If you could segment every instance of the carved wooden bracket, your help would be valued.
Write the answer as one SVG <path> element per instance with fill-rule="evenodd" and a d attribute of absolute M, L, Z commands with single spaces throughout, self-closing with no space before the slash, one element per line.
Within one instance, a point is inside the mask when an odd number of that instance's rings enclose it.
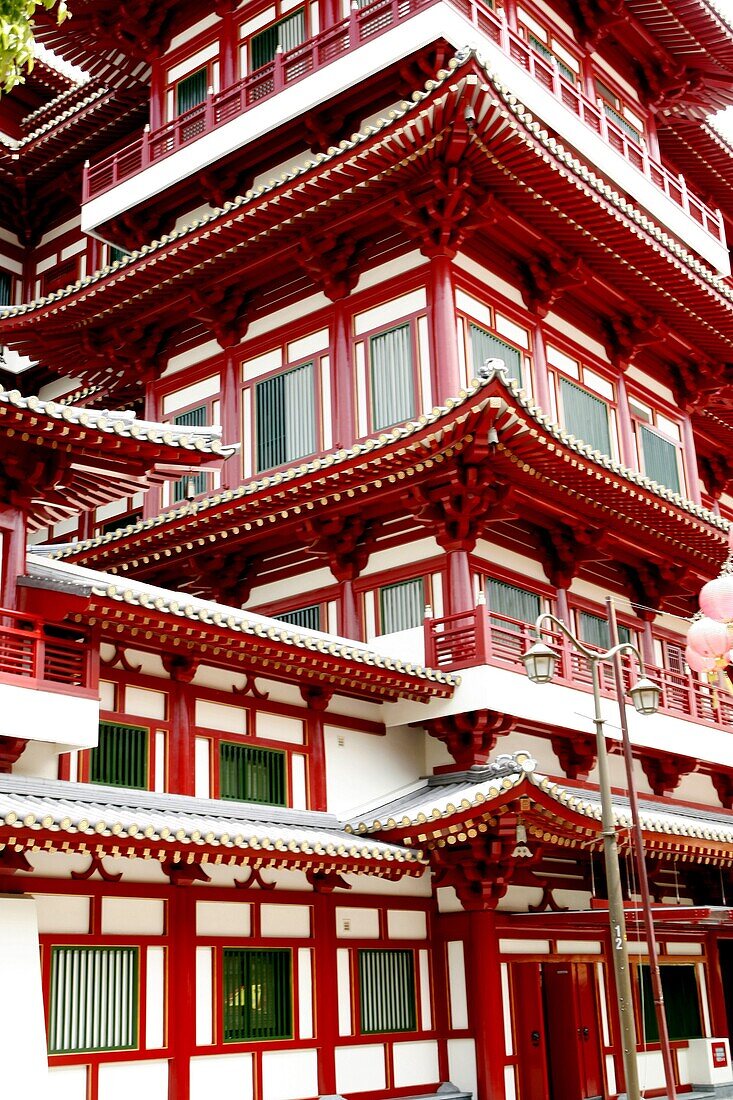
<path fill-rule="evenodd" d="M 126 657 L 125 647 L 120 644 L 115 644 L 113 657 L 107 660 L 100 657 L 100 664 L 104 667 L 114 668 L 118 664 L 125 672 L 136 674 L 142 670 L 142 665 L 133 666 Z"/>
<path fill-rule="evenodd" d="M 629 19 L 629 14 L 622 0 L 576 0 L 574 11 L 577 27 L 577 38 L 583 46 L 592 51 L 596 51 L 602 41 L 611 31 L 615 25 L 627 23 Z"/>
<path fill-rule="evenodd" d="M 472 910 L 494 909 L 512 884 L 536 886 L 545 884 L 534 874 L 532 868 L 541 858 L 543 848 L 539 845 L 533 847 L 529 856 L 518 855 L 517 833 L 518 817 L 513 814 L 505 814 L 500 821 L 498 829 L 493 835 L 485 834 L 470 841 L 469 852 L 465 849 L 436 849 L 431 852 L 431 857 L 437 866 L 436 886 L 452 886 L 465 909 Z"/>
<path fill-rule="evenodd" d="M 663 341 L 667 335 L 667 329 L 660 319 L 639 311 L 633 314 L 620 315 L 605 322 L 604 329 L 604 343 L 610 360 L 613 365 L 620 368 L 626 367 L 643 348 Z"/>
<path fill-rule="evenodd" d="M 546 911 L 557 912 L 563 912 L 568 911 L 568 907 L 559 905 L 554 896 L 554 889 L 544 885 L 542 898 L 536 906 L 528 905 L 528 912 L 537 913 Z"/>
<path fill-rule="evenodd" d="M 303 237 L 295 253 L 296 261 L 331 301 L 338 301 L 348 296 L 357 284 L 360 273 L 358 242 L 351 238 L 330 235 L 314 240 Z"/>
<path fill-rule="evenodd" d="M 667 753 L 656 755 L 645 750 L 639 752 L 639 757 L 643 771 L 655 795 L 662 796 L 672 793 L 677 787 L 683 777 L 697 770 L 698 763 L 694 758 Z"/>
<path fill-rule="evenodd" d="M 429 527 L 439 545 L 446 551 L 464 550 L 469 552 L 473 550 L 481 531 L 486 524 L 513 517 L 513 512 L 506 506 L 512 489 L 510 483 L 497 481 L 484 462 L 473 463 L 461 460 L 457 462 L 449 480 L 436 485 L 420 484 L 410 487 L 404 498 L 406 504 L 419 522 Z"/>
<path fill-rule="evenodd" d="M 33 872 L 33 867 L 24 852 L 5 847 L 0 853 L 0 873 L 7 874 L 14 874 L 19 871 L 22 872 Z"/>
<path fill-rule="evenodd" d="M 728 491 L 729 487 L 733 481 L 733 470 L 727 456 L 719 455 L 703 455 L 698 453 L 697 460 L 700 475 L 708 492 L 715 500 L 719 500 L 722 494 Z"/>
<path fill-rule="evenodd" d="M 573 526 L 561 522 L 548 524 L 538 530 L 543 567 L 548 578 L 557 588 L 567 589 L 585 563 L 597 557 L 604 533 L 598 528 L 577 525 Z"/>
<path fill-rule="evenodd" d="M 255 557 L 245 555 L 240 551 L 235 550 L 228 553 L 216 552 L 207 558 L 205 568 L 190 580 L 188 587 L 192 590 L 205 592 L 207 596 L 230 606 L 240 607 L 249 599 L 261 560 Z"/>
<path fill-rule="evenodd" d="M 297 536 L 315 556 L 325 558 L 336 580 L 340 581 L 354 581 L 366 565 L 371 551 L 370 524 L 358 515 L 340 516 L 308 519 L 298 527 Z"/>
<path fill-rule="evenodd" d="M 662 608 L 669 597 L 679 592 L 689 575 L 689 571 L 685 567 L 669 562 L 658 565 L 650 561 L 632 566 L 622 564 L 621 569 L 626 580 L 633 608 L 638 617 L 644 621 L 652 622 L 656 616 L 655 608 Z"/>
<path fill-rule="evenodd" d="M 265 891 L 273 890 L 276 886 L 275 882 L 268 882 L 263 879 L 260 869 L 255 867 L 247 867 L 248 873 L 246 878 L 239 880 L 234 880 L 234 886 L 238 889 L 251 889 L 256 886 Z"/>
<path fill-rule="evenodd" d="M 587 779 L 589 774 L 595 765 L 597 756 L 597 746 L 595 736 L 575 732 L 571 734 L 552 733 L 550 737 L 552 747 L 566 776 L 570 779 Z"/>
<path fill-rule="evenodd" d="M 210 882 L 210 877 L 200 862 L 185 863 L 169 860 L 161 864 L 162 871 L 169 879 L 171 884 L 175 886 L 190 886 L 197 882 Z"/>
<path fill-rule="evenodd" d="M 179 653 L 163 652 L 160 657 L 164 668 L 172 680 L 184 684 L 188 684 L 192 682 L 200 663 L 198 658 L 193 657 Z"/>
<path fill-rule="evenodd" d="M 499 220 L 501 212 L 499 203 L 491 196 L 487 196 L 476 186 L 470 169 L 464 164 L 440 163 L 426 180 L 421 181 L 419 187 L 395 197 L 393 212 L 400 225 L 418 245 L 425 256 L 430 257 L 442 255 L 452 259 L 466 238 L 478 228 L 484 228 Z M 465 123 L 456 121 L 453 137 L 456 153 L 459 157 L 466 148 L 465 138 L 459 142 L 458 129 L 466 129 Z M 451 152 L 447 147 L 443 154 L 447 159 L 451 159 Z"/>
<path fill-rule="evenodd" d="M 236 285 L 225 288 L 210 288 L 198 287 L 189 292 L 195 315 L 212 334 L 223 349 L 228 349 L 237 345 L 244 337 L 249 326 L 255 296 Z"/>
<path fill-rule="evenodd" d="M 544 318 L 565 292 L 589 279 L 589 274 L 582 261 L 577 258 L 564 256 L 559 251 L 547 256 L 538 255 L 525 264 L 520 265 L 518 271 L 524 300 L 528 308 L 540 318 Z"/>
<path fill-rule="evenodd" d="M 309 685 L 303 684 L 300 688 L 301 695 L 308 708 L 314 711 L 321 712 L 327 710 L 334 693 L 333 689 L 317 685 Z"/>
<path fill-rule="evenodd" d="M 334 871 L 322 871 L 314 869 L 310 869 L 306 873 L 307 880 L 316 893 L 325 894 L 329 894 L 333 892 L 337 889 L 346 890 L 352 890 L 351 884 L 347 883 L 342 874 Z"/>
<path fill-rule="evenodd" d="M 107 871 L 104 866 L 102 857 L 96 854 L 91 854 L 89 864 L 84 871 L 71 871 L 71 878 L 78 881 L 85 881 L 91 878 L 97 872 L 103 881 L 115 883 L 122 879 L 122 872 L 114 873 Z"/>
<path fill-rule="evenodd" d="M 12 771 L 12 767 L 17 761 L 25 749 L 28 743 L 27 739 L 5 736 L 0 736 L 0 773 L 8 773 Z"/>
<path fill-rule="evenodd" d="M 489 710 L 463 712 L 443 717 L 431 719 L 424 724 L 427 731 L 445 745 L 456 763 L 462 768 L 466 769 L 478 764 L 486 763 L 489 755 L 494 748 L 499 736 L 511 732 L 516 722 L 513 716 Z"/>
<path fill-rule="evenodd" d="M 718 796 L 722 806 L 727 809 L 733 809 L 733 773 L 727 771 L 715 770 L 711 770 L 710 777 L 714 788 Z"/>
<path fill-rule="evenodd" d="M 262 701 L 269 699 L 269 692 L 263 692 L 257 687 L 256 678 L 252 675 L 248 673 L 244 675 L 245 684 L 239 689 L 233 684 L 231 689 L 233 694 L 238 695 L 245 695 L 250 694 L 252 697 Z"/>

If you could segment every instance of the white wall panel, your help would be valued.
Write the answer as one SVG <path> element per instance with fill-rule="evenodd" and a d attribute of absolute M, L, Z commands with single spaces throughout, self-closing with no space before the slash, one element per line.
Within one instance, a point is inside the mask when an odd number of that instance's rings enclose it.
<path fill-rule="evenodd" d="M 468 1027 L 467 992 L 463 941 L 457 940 L 448 942 L 447 950 L 448 977 L 450 1017 L 452 1029 L 457 1031 Z"/>
<path fill-rule="evenodd" d="M 301 1039 L 308 1039 L 314 1036 L 313 1020 L 313 955 L 310 948 L 298 948 L 297 953 L 297 977 L 298 999 L 299 1033 Z M 333 995 L 331 990 L 328 995 Z"/>
<path fill-rule="evenodd" d="M 262 1058 L 263 1092 L 265 1100 L 298 1100 L 318 1095 L 317 1050 L 295 1050 L 293 1051 L 272 1051 L 264 1052 Z"/>
<path fill-rule="evenodd" d="M 304 337 L 292 342 L 288 346 L 288 361 L 293 362 L 314 355 L 320 351 L 327 350 L 329 346 L 329 332 L 328 328 L 323 328 Z"/>
<path fill-rule="evenodd" d="M 29 896 L 0 896 L 0 987 L 2 991 L 3 1021 L 0 1033 L 0 1060 L 3 1083 L 0 1095 L 34 1100 L 46 1096 L 47 1072 L 46 1038 L 36 906 Z"/>
<path fill-rule="evenodd" d="M 230 1100 L 252 1100 L 254 1092 L 253 1085 L 253 1054 L 230 1054 L 225 1055 L 197 1057 L 191 1058 L 190 1071 L 190 1100 L 211 1100 L 215 1098 Z M 138 1100 L 148 1100 L 141 1096 Z"/>
<path fill-rule="evenodd" d="M 261 936 L 266 937 L 278 937 L 301 938 L 311 936 L 311 906 L 302 905 L 262 904 L 260 908 L 260 916 Z"/>
<path fill-rule="evenodd" d="M 130 1100 L 131 1095 L 146 1100 L 168 1100 L 168 1065 L 167 1061 L 140 1061 L 102 1064 L 99 1069 L 99 1100 Z"/>
<path fill-rule="evenodd" d="M 387 914 L 387 921 L 388 937 L 396 939 L 419 940 L 427 938 L 427 916 L 425 912 L 420 910 L 389 910 Z"/>
<path fill-rule="evenodd" d="M 163 398 L 162 409 L 164 415 L 168 415 L 172 412 L 190 405 L 202 403 L 219 392 L 220 386 L 220 379 L 218 374 L 196 382 L 181 389 L 168 394 Z"/>
<path fill-rule="evenodd" d="M 378 938 L 380 933 L 379 924 L 379 910 L 370 908 L 358 908 L 336 907 L 336 929 L 338 938 L 357 939 L 371 939 Z"/>
<path fill-rule="evenodd" d="M 196 906 L 196 927 L 197 935 L 207 935 L 216 936 L 220 935 L 249 936 L 251 932 L 251 906 L 244 902 L 231 902 L 197 901 Z"/>
<path fill-rule="evenodd" d="M 213 949 L 208 947 L 196 947 L 196 1042 L 198 1046 L 210 1045 L 213 1041 Z"/>
<path fill-rule="evenodd" d="M 35 895 L 38 920 L 38 930 L 42 933 L 89 933 L 90 898 L 82 896 Z"/>
<path fill-rule="evenodd" d="M 404 317 L 426 308 L 426 293 L 424 288 L 419 288 L 413 291 L 367 310 L 356 315 L 354 322 L 354 331 L 357 336 L 374 329 L 388 326 Z"/>
<path fill-rule="evenodd" d="M 125 690 L 125 698 L 124 707 L 126 712 L 131 715 L 162 720 L 166 719 L 166 707 L 167 697 L 166 693 L 128 686 Z"/>
<path fill-rule="evenodd" d="M 337 1048 L 335 1052 L 336 1074 L 336 1086 L 338 1093 L 361 1092 L 386 1088 L 385 1049 L 382 1044 L 374 1044 Z"/>
<path fill-rule="evenodd" d="M 337 983 L 338 1005 L 339 1036 L 351 1035 L 352 1031 L 351 988 L 351 951 L 340 947 L 337 951 Z"/>
<path fill-rule="evenodd" d="M 429 952 L 423 949 L 419 951 L 418 956 L 420 1018 L 422 1029 L 428 1031 L 432 1029 L 432 1004 L 430 974 Z"/>
<path fill-rule="evenodd" d="M 438 1045 L 436 1041 L 425 1041 L 423 1042 L 413 1042 L 395 1043 L 393 1050 L 394 1084 L 397 1088 L 415 1085 L 426 1085 L 440 1080 L 438 1061 Z"/>
<path fill-rule="evenodd" d="M 306 763 L 305 756 L 301 754 L 293 754 L 291 758 L 291 784 L 290 799 L 292 808 L 304 810 L 308 808 L 307 786 L 306 775 Z"/>
<path fill-rule="evenodd" d="M 477 1098 L 477 1081 L 475 1043 L 473 1039 L 459 1039 L 457 1040 L 449 1040 L 447 1044 L 449 1075 L 450 1081 L 463 1091 L 471 1092 Z"/>
<path fill-rule="evenodd" d="M 304 744 L 304 724 L 303 720 L 273 713 L 261 712 L 256 716 L 256 735 L 261 738 L 266 738 L 294 744 Z"/>
<path fill-rule="evenodd" d="M 194 750 L 195 796 L 199 798 L 211 798 L 211 739 L 204 737 L 196 737 Z"/>
<path fill-rule="evenodd" d="M 242 734 L 246 733 L 247 712 L 243 708 L 219 704 L 205 699 L 197 699 L 195 709 L 195 721 L 197 725 L 219 731 Z"/>
<path fill-rule="evenodd" d="M 122 934 L 121 935 L 137 934 L 158 936 L 164 934 L 165 910 L 165 902 L 161 899 L 130 898 L 120 897 L 103 897 L 102 902 L 101 929 L 104 935 Z"/>
<path fill-rule="evenodd" d="M 146 1045 L 148 1049 L 156 1049 L 164 1046 L 165 1040 L 165 951 L 163 947 L 148 946 L 147 950 L 146 1013 Z"/>
<path fill-rule="evenodd" d="M 87 1100 L 87 1066 L 63 1066 L 49 1069 L 47 1091 L 43 1100 Z"/>

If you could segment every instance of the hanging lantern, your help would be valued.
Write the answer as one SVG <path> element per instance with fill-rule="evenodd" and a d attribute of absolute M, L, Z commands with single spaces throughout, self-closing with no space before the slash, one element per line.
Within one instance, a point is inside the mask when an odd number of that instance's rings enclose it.
<path fill-rule="evenodd" d="M 728 562 L 720 576 L 704 585 L 700 593 L 699 600 L 700 608 L 704 616 L 722 623 L 733 623 L 733 572 L 725 572 Z"/>
<path fill-rule="evenodd" d="M 703 617 L 692 623 L 688 633 L 687 646 L 703 657 L 719 658 L 725 656 L 731 648 L 731 640 L 728 625 L 707 617 Z"/>
<path fill-rule="evenodd" d="M 688 645 L 685 651 L 685 660 L 692 671 L 700 673 L 705 673 L 713 671 L 717 664 L 717 658 L 703 656 Z"/>

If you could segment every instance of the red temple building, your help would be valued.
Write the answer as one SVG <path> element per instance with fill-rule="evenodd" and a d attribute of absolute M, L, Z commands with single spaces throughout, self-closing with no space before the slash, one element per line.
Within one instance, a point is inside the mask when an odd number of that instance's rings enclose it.
<path fill-rule="evenodd" d="M 451 1097 L 455 1100 L 615 1100 L 626 1093 L 610 933 L 589 663 L 558 639 L 559 672 L 545 688 L 529 682 L 522 661 L 539 613 L 553 611 L 590 647 L 609 647 L 606 595 L 614 597 L 622 638 L 638 646 L 662 699 L 652 718 L 627 706 L 677 1089 L 692 1096 L 733 1097 L 733 700 L 725 680 L 687 668 L 684 637 L 702 584 L 720 572 L 733 524 L 733 149 L 710 118 L 733 101 L 733 30 L 706 0 L 276 0 L 232 2 L 73 0 L 71 21 L 38 25 L 42 56 L 25 83 L 0 100 L 0 605 L 0 983 L 6 1008 L 0 1040 L 4 1088 L 19 1100 L 311 1100 Z M 612 675 L 601 680 L 629 938 L 640 1079 L 646 1096 L 665 1095 Z"/>

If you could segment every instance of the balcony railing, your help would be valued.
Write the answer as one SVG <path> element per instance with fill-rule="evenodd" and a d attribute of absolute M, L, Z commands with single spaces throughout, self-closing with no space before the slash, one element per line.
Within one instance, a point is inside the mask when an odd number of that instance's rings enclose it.
<path fill-rule="evenodd" d="M 206 101 L 151 133 L 146 130 L 142 138 L 84 171 L 83 202 L 87 202 L 200 137 L 225 124 L 270 97 L 413 17 L 419 12 L 446 0 L 375 0 L 362 8 L 353 8 L 349 17 L 291 50 L 276 55 L 275 59 L 230 87 L 207 97 Z M 488 38 L 575 115 L 720 243 L 725 239 L 722 215 L 690 192 L 683 177 L 670 172 L 607 115 L 603 101 L 593 101 L 563 77 L 554 58 L 544 58 L 508 26 L 503 10 L 495 14 L 480 0 L 447 0 Z"/>
<path fill-rule="evenodd" d="M 427 619 L 425 623 L 425 661 L 428 666 L 451 671 L 483 664 L 495 665 L 524 673 L 521 656 L 535 640 L 532 625 L 487 610 L 483 604 L 472 611 L 434 619 Z M 674 672 L 647 663 L 647 675 L 661 687 L 660 711 L 714 726 L 729 726 L 733 720 L 733 696 L 715 686 L 704 683 L 691 674 Z M 543 636 L 560 654 L 554 682 L 585 691 L 591 691 L 591 674 L 589 662 L 574 650 L 563 636 L 552 631 L 543 631 Z M 616 697 L 613 667 L 602 663 L 599 668 L 601 692 L 608 697 Z M 635 678 L 632 658 L 624 658 L 624 677 L 628 688 Z"/>
<path fill-rule="evenodd" d="M 49 627 L 40 617 L 0 609 L 0 683 L 12 683 L 22 687 L 92 696 L 96 695 L 97 689 L 94 653 L 87 641 L 63 636 L 64 628 Z"/>

